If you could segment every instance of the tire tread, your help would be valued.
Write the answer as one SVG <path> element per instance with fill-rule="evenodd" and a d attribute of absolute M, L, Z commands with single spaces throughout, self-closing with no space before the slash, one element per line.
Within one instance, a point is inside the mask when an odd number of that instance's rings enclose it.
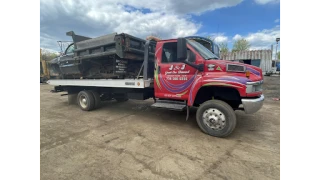
<path fill-rule="evenodd" d="M 225 137 L 231 134 L 235 128 L 236 126 L 236 116 L 234 111 L 230 105 L 223 101 L 219 100 L 209 100 L 200 105 L 197 111 L 196 116 L 197 122 L 199 127 L 204 133 L 217 137 Z M 218 106 L 222 107 L 223 111 L 224 111 L 228 114 L 224 114 L 227 116 L 227 130 L 226 130 L 222 133 L 218 131 L 216 131 L 216 132 L 205 125 L 202 121 L 202 112 L 206 109 L 211 107 L 209 106 Z"/>

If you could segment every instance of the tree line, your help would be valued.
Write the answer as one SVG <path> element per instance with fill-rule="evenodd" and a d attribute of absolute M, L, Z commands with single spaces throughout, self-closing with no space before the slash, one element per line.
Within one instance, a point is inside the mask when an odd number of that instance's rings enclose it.
<path fill-rule="evenodd" d="M 242 38 L 243 39 L 239 39 L 234 42 L 233 47 L 231 51 L 229 50 L 227 42 L 219 43 L 218 45 L 220 49 L 221 54 L 228 54 L 226 53 L 230 52 L 245 51 L 250 49 L 251 45 L 250 44 L 246 39 Z M 280 60 L 280 51 L 276 53 L 278 54 L 276 55 L 278 60 Z M 214 41 L 214 38 L 210 37 L 207 38 L 212 39 L 210 40 Z"/>
<path fill-rule="evenodd" d="M 234 42 L 233 47 L 231 51 L 231 52 L 233 52 L 249 50 L 250 46 L 251 46 L 249 42 L 246 39 L 242 38 L 243 39 L 239 39 Z M 223 42 L 218 44 L 219 48 L 220 48 L 221 54 L 225 54 L 229 52 L 230 52 L 230 50 L 229 50 L 227 42 Z M 210 36 L 206 37 L 214 42 L 216 40 Z"/>
<path fill-rule="evenodd" d="M 52 52 L 48 50 L 44 49 L 41 50 L 41 55 L 43 60 L 49 61 L 57 57 L 58 57 L 58 53 Z"/>

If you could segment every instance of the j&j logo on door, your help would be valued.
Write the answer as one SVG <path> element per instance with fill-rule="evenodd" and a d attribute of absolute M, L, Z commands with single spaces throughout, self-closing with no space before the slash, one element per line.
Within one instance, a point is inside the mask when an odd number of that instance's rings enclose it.
<path fill-rule="evenodd" d="M 170 71 L 173 70 L 184 70 L 186 65 L 184 63 L 181 67 L 178 65 L 175 66 L 171 65 L 169 69 Z"/>

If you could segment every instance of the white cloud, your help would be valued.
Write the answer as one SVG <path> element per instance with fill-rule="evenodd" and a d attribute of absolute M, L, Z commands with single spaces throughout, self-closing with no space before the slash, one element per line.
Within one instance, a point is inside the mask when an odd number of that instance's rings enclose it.
<path fill-rule="evenodd" d="M 247 40 L 251 45 L 251 46 L 250 50 L 269 49 L 271 48 L 271 45 L 276 43 L 276 38 L 280 37 L 280 26 L 278 25 L 271 29 L 265 29 L 261 31 L 259 31 L 255 33 L 249 33 L 248 35 L 242 36 L 238 34 L 236 34 L 233 38 L 233 40 L 237 40 L 243 38 Z M 279 51 L 279 48 L 278 49 Z"/>
<path fill-rule="evenodd" d="M 280 19 L 277 19 L 273 22 L 277 23 L 280 22 Z"/>
<path fill-rule="evenodd" d="M 41 47 L 42 53 L 43 54 L 47 52 L 51 53 L 55 53 L 55 54 L 59 55 L 59 52 L 55 50 L 52 49 L 42 48 Z"/>
<path fill-rule="evenodd" d="M 254 1 L 258 4 L 262 4 L 263 5 L 269 3 L 278 3 L 281 1 L 279 0 L 256 0 Z"/>
<path fill-rule="evenodd" d="M 52 49 L 58 49 L 56 41 L 61 40 L 71 40 L 64 34 L 68 31 L 72 30 L 77 34 L 92 37 L 100 36 L 114 32 L 122 33 L 122 32 L 143 38 L 151 34 L 157 34 L 164 38 L 168 38 L 192 35 L 196 34 L 202 25 L 191 20 L 188 14 L 200 14 L 206 11 L 214 10 L 220 8 L 234 6 L 243 1 L 241 0 L 209 0 L 187 1 L 163 0 L 119 0 L 115 1 L 111 0 L 98 0 L 94 1 L 86 0 L 80 0 L 76 1 L 70 0 L 40 0 L 40 43 L 41 47 Z M 224 37 L 217 38 L 222 41 Z"/>
<path fill-rule="evenodd" d="M 170 0 L 118 0 L 118 3 L 125 5 L 128 5 L 137 8 L 142 8 L 149 9 L 154 12 L 161 12 L 177 14 L 200 14 L 206 11 L 208 11 L 226 7 L 231 7 L 236 5 L 242 2 L 244 0 L 202 0 L 192 1 Z"/>
<path fill-rule="evenodd" d="M 226 36 L 218 36 L 215 38 L 215 42 L 219 44 L 220 43 L 224 43 L 228 41 L 228 37 Z"/>
<path fill-rule="evenodd" d="M 224 43 L 228 42 L 228 37 L 223 34 L 225 33 L 214 33 L 209 36 L 213 39 L 214 39 L 214 40 L 217 44 Z"/>
<path fill-rule="evenodd" d="M 232 38 L 235 42 L 236 41 L 243 38 L 241 35 L 237 34 Z"/>

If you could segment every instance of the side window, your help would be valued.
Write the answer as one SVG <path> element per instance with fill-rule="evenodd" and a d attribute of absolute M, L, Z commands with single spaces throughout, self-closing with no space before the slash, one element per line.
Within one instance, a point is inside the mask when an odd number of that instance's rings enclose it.
<path fill-rule="evenodd" d="M 177 62 L 177 43 L 175 42 L 171 42 L 167 43 L 164 43 L 162 53 L 162 58 L 161 62 L 164 63 L 172 63 Z"/>
<path fill-rule="evenodd" d="M 218 45 L 214 45 L 214 54 L 218 56 L 219 58 L 220 56 L 220 51 Z"/>
<path fill-rule="evenodd" d="M 187 61 L 190 62 L 195 62 L 196 58 L 196 56 L 188 47 L 187 52 Z"/>
<path fill-rule="evenodd" d="M 73 45 L 69 46 L 67 50 L 66 49 L 66 54 L 72 54 L 74 51 L 74 45 L 72 44 Z"/>

